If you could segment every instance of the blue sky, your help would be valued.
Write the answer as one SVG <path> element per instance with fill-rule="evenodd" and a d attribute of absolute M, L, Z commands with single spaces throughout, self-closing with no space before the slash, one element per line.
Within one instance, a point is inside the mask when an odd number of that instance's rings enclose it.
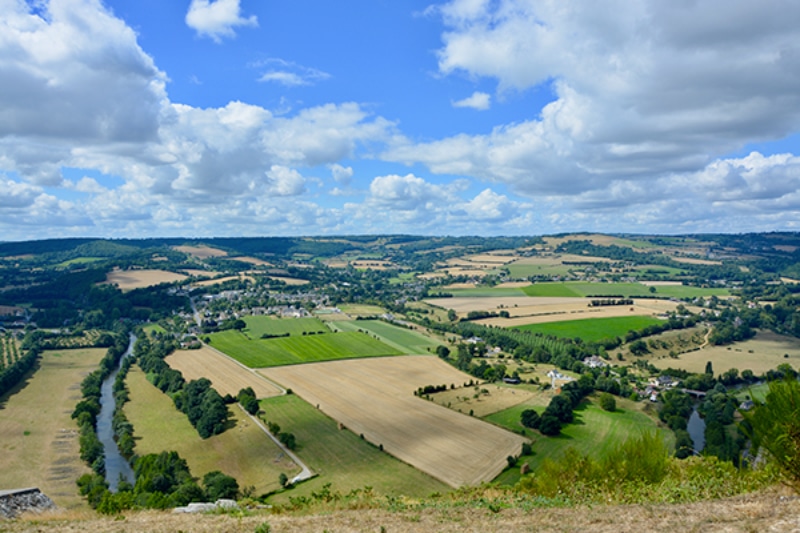
<path fill-rule="evenodd" d="M 141 0 L 0 0 L 0 240 L 79 236 L 104 237 L 306 235 L 368 233 L 519 235 L 582 231 L 668 233 L 798 230 L 800 217 L 800 43 L 800 4 L 777 1 L 713 0 L 677 2 L 626 0 L 597 2 L 514 0 L 391 1 Z"/>

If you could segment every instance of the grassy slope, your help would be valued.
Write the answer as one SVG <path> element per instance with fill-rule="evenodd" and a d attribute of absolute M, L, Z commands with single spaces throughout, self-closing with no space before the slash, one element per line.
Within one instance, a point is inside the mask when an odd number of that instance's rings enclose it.
<path fill-rule="evenodd" d="M 131 401 L 125 406 L 125 411 L 134 428 L 137 454 L 156 453 L 163 451 L 175 450 L 186 460 L 193 475 L 199 477 L 210 471 L 219 470 L 236 478 L 242 488 L 253 485 L 259 495 L 279 488 L 278 476 L 282 471 L 290 476 L 299 472 L 299 468 L 282 456 L 280 449 L 235 405 L 228 407 L 235 418 L 235 426 L 218 435 L 202 440 L 184 414 L 178 411 L 170 398 L 148 382 L 137 366 L 129 372 L 127 383 L 130 390 Z"/>
<path fill-rule="evenodd" d="M 449 487 L 437 480 L 390 456 L 347 430 L 339 430 L 336 422 L 295 395 L 289 395 L 262 400 L 261 405 L 265 413 L 264 418 L 280 425 L 282 429 L 295 435 L 299 444 L 297 454 L 311 469 L 320 474 L 317 478 L 305 482 L 281 495 L 275 497 L 276 501 L 281 501 L 320 490 L 325 483 L 332 483 L 332 489 L 345 493 L 353 489 L 369 486 L 381 494 L 407 495 L 413 497 L 426 496 L 435 492 L 447 492 Z"/>
<path fill-rule="evenodd" d="M 583 454 L 587 454 L 596 457 L 602 457 L 609 453 L 620 443 L 641 431 L 651 431 L 657 428 L 656 422 L 640 410 L 640 405 L 625 399 L 617 398 L 617 411 L 610 413 L 601 409 L 592 401 L 584 404 L 575 411 L 575 421 L 565 426 L 558 437 L 546 437 L 533 430 L 526 430 L 528 436 L 533 438 L 533 455 L 522 457 L 519 463 L 528 462 L 534 471 L 545 458 L 555 458 L 560 456 L 567 447 L 573 447 Z M 513 431 L 523 429 L 519 422 L 522 410 L 533 408 L 540 413 L 545 409 L 538 405 L 521 404 L 488 416 L 483 419 Z M 501 484 L 514 484 L 519 478 L 519 468 L 504 471 L 497 479 Z M 668 430 L 658 429 L 666 440 L 674 437 Z"/>
<path fill-rule="evenodd" d="M 363 333 L 355 332 L 330 333 L 321 335 L 298 336 L 262 340 L 258 339 L 251 340 L 238 332 L 231 330 L 211 335 L 212 345 L 244 364 L 252 368 L 260 368 L 301 363 L 376 356 L 400 355 L 399 351 Z"/>
<path fill-rule="evenodd" d="M 572 338 L 579 337 L 588 342 L 592 342 L 607 338 L 622 337 L 630 330 L 638 330 L 650 325 L 662 322 L 658 318 L 644 316 L 631 316 L 627 317 L 613 317 L 575 320 L 527 325 L 514 328 L 519 330 L 537 332 L 546 335 L 554 335 L 559 337 Z"/>
<path fill-rule="evenodd" d="M 276 318 L 265 316 L 247 316 L 243 318 L 247 326 L 245 333 L 253 339 L 260 338 L 262 334 L 281 335 L 287 333 L 291 335 L 301 335 L 305 332 L 329 332 L 328 328 L 319 320 L 315 318 Z"/>
<path fill-rule="evenodd" d="M 79 386 L 85 375 L 94 370 L 105 353 L 105 349 L 74 349 L 43 352 L 40 368 L 0 400 L 0 488 L 7 489 L 37 486 L 60 506 L 67 508 L 86 508 L 78 493 L 75 481 L 79 476 L 90 471 L 78 458 L 79 449 L 77 426 L 70 416 L 74 406 L 82 399 Z"/>
<path fill-rule="evenodd" d="M 397 349 L 406 354 L 424 354 L 428 352 L 428 348 L 435 349 L 440 343 L 432 339 L 413 331 L 389 324 L 385 322 L 374 320 L 362 320 L 360 321 L 341 321 L 332 323 L 334 326 L 344 331 L 356 331 L 360 329 L 364 330 L 373 335 L 377 335 L 382 342 Z"/>

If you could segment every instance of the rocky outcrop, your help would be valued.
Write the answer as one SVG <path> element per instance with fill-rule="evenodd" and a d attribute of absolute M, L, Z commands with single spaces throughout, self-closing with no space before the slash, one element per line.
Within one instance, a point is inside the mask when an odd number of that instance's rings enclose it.
<path fill-rule="evenodd" d="M 0 491 L 0 516 L 7 518 L 14 518 L 25 512 L 41 512 L 50 509 L 55 509 L 56 505 L 49 497 L 44 494 L 37 488 L 25 488 Z"/>

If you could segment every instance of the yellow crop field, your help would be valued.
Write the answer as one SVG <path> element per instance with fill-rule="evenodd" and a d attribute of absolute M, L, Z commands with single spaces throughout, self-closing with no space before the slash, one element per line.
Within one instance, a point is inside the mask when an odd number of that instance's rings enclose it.
<path fill-rule="evenodd" d="M 163 283 L 170 283 L 185 280 L 187 276 L 172 272 L 154 269 L 144 269 L 140 270 L 114 270 L 108 273 L 105 283 L 117 285 L 121 291 L 125 291 L 157 285 Z"/>
<path fill-rule="evenodd" d="M 212 382 L 212 386 L 222 395 L 230 394 L 235 397 L 242 388 L 252 387 L 258 398 L 265 398 L 281 394 L 281 390 L 262 376 L 244 367 L 239 363 L 207 346 L 203 346 L 200 350 L 178 350 L 164 360 L 172 368 L 181 372 L 187 381 L 202 378 L 207 378 Z"/>
<path fill-rule="evenodd" d="M 524 438 L 475 418 L 450 410 L 435 403 L 415 397 L 413 393 L 419 387 L 427 385 L 462 385 L 473 378 L 455 369 L 433 356 L 405 356 L 328 362 L 281 367 L 259 370 L 266 376 L 291 389 L 301 397 L 357 434 L 363 434 L 367 440 L 382 447 L 387 452 L 453 487 L 478 484 L 493 479 L 505 468 L 507 455 L 519 455 Z"/>
<path fill-rule="evenodd" d="M 190 246 L 178 246 L 172 247 L 176 250 L 193 256 L 199 259 L 204 259 L 212 257 L 223 257 L 229 255 L 225 251 L 207 246 Z"/>

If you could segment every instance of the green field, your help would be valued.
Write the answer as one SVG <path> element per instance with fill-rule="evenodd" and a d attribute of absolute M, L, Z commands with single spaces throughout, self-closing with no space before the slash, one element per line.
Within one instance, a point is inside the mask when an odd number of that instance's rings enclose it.
<path fill-rule="evenodd" d="M 647 326 L 664 322 L 654 317 L 642 316 L 630 316 L 628 317 L 611 317 L 533 324 L 512 328 L 524 331 L 528 331 L 565 338 L 580 338 L 587 342 L 592 342 L 615 337 L 624 337 L 629 330 L 640 330 Z"/>
<path fill-rule="evenodd" d="M 243 331 L 251 338 L 260 338 L 263 334 L 272 335 L 281 335 L 288 334 L 292 336 L 307 333 L 326 333 L 330 331 L 319 319 L 313 318 L 277 318 L 259 315 L 257 316 L 247 316 L 243 318 L 248 327 Z"/>
<path fill-rule="evenodd" d="M 575 270 L 580 270 L 580 267 L 574 265 L 552 264 L 537 264 L 515 263 L 511 263 L 502 267 L 508 270 L 511 278 L 516 279 L 528 278 L 532 276 L 564 276 Z M 495 272 L 501 271 L 497 268 Z"/>
<path fill-rule="evenodd" d="M 260 368 L 293 364 L 353 358 L 394 355 L 402 355 L 400 351 L 385 344 L 364 333 L 354 332 L 329 333 L 320 335 L 296 336 L 271 339 L 250 339 L 243 334 L 232 329 L 210 335 L 211 345 L 251 368 Z"/>
<path fill-rule="evenodd" d="M 376 320 L 362 320 L 358 321 L 345 321 L 333 322 L 332 326 L 340 329 L 343 331 L 357 331 L 361 329 L 372 335 L 377 335 L 382 342 L 397 349 L 406 354 L 423 354 L 427 353 L 429 347 L 433 352 L 440 343 L 417 332 Z"/>
<path fill-rule="evenodd" d="M 386 313 L 386 310 L 378 306 L 366 304 L 342 304 L 338 306 L 342 312 L 352 316 L 377 316 Z"/>
<path fill-rule="evenodd" d="M 623 296 L 627 297 L 646 296 L 659 296 L 667 298 L 686 298 L 706 296 L 727 296 L 731 293 L 726 288 L 705 288 L 676 285 L 668 285 L 652 287 L 656 292 L 650 292 L 651 287 L 637 283 L 602 283 L 580 282 L 544 282 L 534 284 L 521 289 L 527 296 L 542 297 L 576 297 L 599 296 Z"/>
<path fill-rule="evenodd" d="M 519 463 L 528 463 L 534 472 L 545 458 L 557 458 L 570 446 L 582 453 L 597 458 L 604 457 L 623 441 L 644 431 L 658 430 L 665 440 L 672 442 L 674 437 L 669 430 L 658 429 L 655 421 L 640 410 L 639 405 L 626 399 L 617 398 L 617 411 L 611 413 L 603 410 L 593 402 L 583 404 L 575 412 L 575 420 L 570 424 L 564 426 L 560 435 L 556 437 L 546 437 L 533 430 L 526 430 L 528 437 L 533 436 L 532 455 L 521 457 Z M 522 404 L 484 417 L 484 420 L 516 432 L 523 429 L 519 422 L 523 410 L 533 408 L 541 414 L 544 407 Z M 496 480 L 502 484 L 514 484 L 519 478 L 519 468 L 505 470 Z"/>
<path fill-rule="evenodd" d="M 332 483 L 331 490 L 347 493 L 351 490 L 370 486 L 379 494 L 421 497 L 436 492 L 443 493 L 450 490 L 448 486 L 381 451 L 348 430 L 339 430 L 336 422 L 295 395 L 288 395 L 262 400 L 261 405 L 265 413 L 264 418 L 281 426 L 281 430 L 293 433 L 298 441 L 297 455 L 319 476 L 300 484 L 291 490 L 272 498 L 276 501 L 286 501 L 289 497 L 308 496 L 312 491 L 319 492 L 325 483 Z"/>

